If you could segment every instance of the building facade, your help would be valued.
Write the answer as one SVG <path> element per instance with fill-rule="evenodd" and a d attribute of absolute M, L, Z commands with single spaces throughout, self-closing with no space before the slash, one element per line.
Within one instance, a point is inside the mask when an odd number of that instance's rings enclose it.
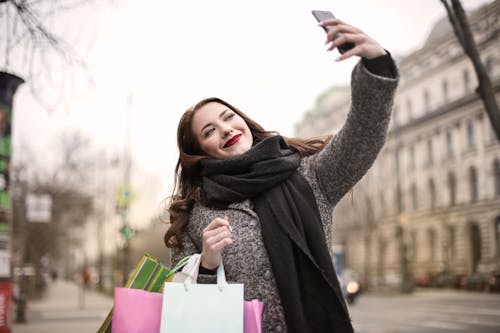
<path fill-rule="evenodd" d="M 339 204 L 335 211 L 334 241 L 343 248 L 347 266 L 361 273 L 369 286 L 401 286 L 403 282 L 427 285 L 470 286 L 474 283 L 483 286 L 489 275 L 500 270 L 500 146 L 481 100 L 475 90 L 478 84 L 473 66 L 456 39 L 447 18 L 443 18 L 435 26 L 422 48 L 402 59 L 397 60 L 402 80 L 397 91 L 387 141 L 373 166 L 365 176 Z M 494 88 L 497 102 L 500 106 L 500 1 L 496 0 L 467 15 L 477 46 Z M 309 136 L 313 127 L 307 123 L 316 121 L 314 109 L 308 113 L 297 132 L 297 136 Z M 336 101 L 335 113 L 347 114 L 348 103 Z M 332 134 L 338 129 L 343 120 L 336 119 L 328 124 Z M 324 114 L 324 105 L 320 104 L 321 108 L 320 114 Z"/>

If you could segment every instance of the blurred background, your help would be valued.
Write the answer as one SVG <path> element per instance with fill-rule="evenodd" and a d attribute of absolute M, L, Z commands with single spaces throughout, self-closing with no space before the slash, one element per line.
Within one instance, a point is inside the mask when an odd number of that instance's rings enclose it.
<path fill-rule="evenodd" d="M 166 203 L 173 190 L 174 170 L 177 159 L 176 128 L 183 111 L 200 99 L 214 95 L 229 101 L 265 127 L 286 136 L 310 137 L 339 131 L 349 109 L 350 73 L 357 59 L 336 63 L 337 51 L 325 52 L 325 35 L 310 13 L 312 9 L 330 10 L 339 18 L 365 31 L 389 50 L 398 63 L 401 77 L 386 144 L 372 168 L 335 209 L 334 251 L 338 274 L 359 286 L 351 306 L 358 332 L 435 332 L 452 331 L 497 332 L 500 326 L 500 168 L 499 123 L 494 127 L 487 106 L 475 89 L 487 86 L 498 106 L 500 82 L 500 0 L 462 0 L 475 41 L 474 47 L 486 76 L 481 77 L 450 24 L 445 1 L 431 0 L 408 2 L 394 0 L 306 1 L 185 1 L 179 2 L 119 0 L 2 0 L 0 8 L 0 218 L 0 332 L 36 332 L 96 331 L 111 307 L 113 287 L 122 285 L 145 252 L 169 264 L 169 253 L 163 242 Z"/>

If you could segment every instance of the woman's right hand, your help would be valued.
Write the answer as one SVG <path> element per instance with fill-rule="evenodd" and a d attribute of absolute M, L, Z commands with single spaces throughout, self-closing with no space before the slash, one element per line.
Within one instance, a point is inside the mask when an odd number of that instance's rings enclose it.
<path fill-rule="evenodd" d="M 225 247 L 233 243 L 232 238 L 232 230 L 229 224 L 227 217 L 222 218 L 216 218 L 211 222 L 208 225 L 203 231 L 202 239 L 203 238 L 201 261 L 201 266 L 211 270 L 216 269 L 220 264 L 222 260 L 221 253 Z"/>

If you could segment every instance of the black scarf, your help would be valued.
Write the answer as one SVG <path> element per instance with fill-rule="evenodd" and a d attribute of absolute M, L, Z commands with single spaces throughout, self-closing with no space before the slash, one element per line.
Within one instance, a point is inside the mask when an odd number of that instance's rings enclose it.
<path fill-rule="evenodd" d="M 353 332 L 347 309 L 329 253 L 319 212 L 314 195 L 307 181 L 297 170 L 301 160 L 300 153 L 288 147 L 285 141 L 279 136 L 272 136 L 258 143 L 244 154 L 224 160 L 206 159 L 201 161 L 203 181 L 201 191 L 202 202 L 219 207 L 251 198 L 260 219 L 264 244 L 268 254 L 284 309 L 288 331 L 294 333 L 323 332 L 327 333 L 338 332 Z"/>

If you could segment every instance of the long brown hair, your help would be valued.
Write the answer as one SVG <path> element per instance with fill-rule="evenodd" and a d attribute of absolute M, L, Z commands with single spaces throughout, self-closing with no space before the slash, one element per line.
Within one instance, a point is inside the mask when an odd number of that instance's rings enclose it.
<path fill-rule="evenodd" d="M 266 130 L 239 110 L 228 103 L 218 98 L 213 97 L 202 100 L 187 110 L 180 119 L 177 132 L 177 143 L 179 151 L 179 156 L 175 170 L 175 177 L 173 194 L 170 199 L 170 204 L 168 209 L 170 226 L 166 232 L 163 240 L 168 248 L 182 247 L 179 241 L 180 237 L 186 226 L 189 220 L 189 213 L 195 203 L 200 197 L 201 176 L 200 173 L 200 160 L 208 157 L 202 150 L 192 129 L 192 121 L 194 116 L 197 111 L 207 104 L 214 102 L 222 104 L 226 106 L 244 119 L 252 134 L 254 142 L 258 142 L 270 136 L 278 134 L 275 132 Z M 304 156 L 311 155 L 321 150 L 331 138 L 330 136 L 306 139 L 294 138 L 284 138 L 288 145 L 298 150 Z"/>

